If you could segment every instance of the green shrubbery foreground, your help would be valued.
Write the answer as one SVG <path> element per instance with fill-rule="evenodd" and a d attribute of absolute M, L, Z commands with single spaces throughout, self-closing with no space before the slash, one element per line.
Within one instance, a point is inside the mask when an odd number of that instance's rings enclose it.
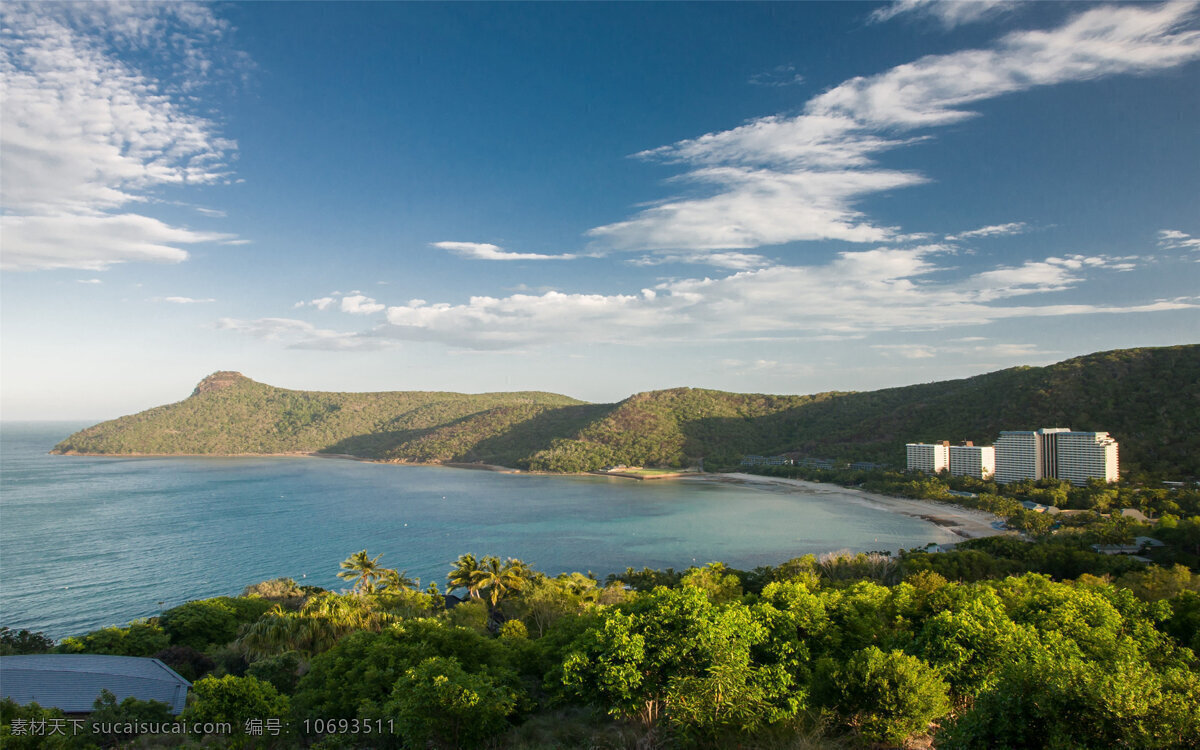
<path fill-rule="evenodd" d="M 1034 573 L 972 581 L 948 581 L 923 554 L 798 558 L 779 566 L 739 572 L 715 563 L 683 572 L 631 570 L 604 583 L 577 573 L 549 578 L 518 562 L 463 555 L 447 578 L 467 599 L 449 610 L 435 586 L 423 591 L 362 552 L 342 563 L 353 590 L 339 594 L 280 580 L 249 588 L 246 595 L 189 602 L 156 618 L 63 640 L 54 650 L 160 657 L 196 679 L 182 722 L 229 722 L 236 734 L 209 738 L 178 734 L 138 738 L 136 747 L 390 748 L 709 747 L 767 748 L 894 747 L 921 740 L 941 748 L 1171 748 L 1200 746 L 1200 668 L 1194 651 L 1200 604 L 1193 575 L 1172 595 L 1089 574 L 1069 582 Z M 86 732 L 70 738 L 31 737 L 13 730 L 62 713 L 5 701 L 0 708 L 3 747 L 126 747 L 134 738 Z M 112 725 L 162 715 L 165 706 L 110 697 L 97 701 L 98 715 Z M 51 649 L 45 638 L 3 630 L 4 653 Z"/>

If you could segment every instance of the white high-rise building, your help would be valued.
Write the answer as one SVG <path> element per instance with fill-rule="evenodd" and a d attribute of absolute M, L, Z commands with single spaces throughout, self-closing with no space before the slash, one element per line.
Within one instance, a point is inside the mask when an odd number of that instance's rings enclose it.
<path fill-rule="evenodd" d="M 1036 480 L 1043 478 L 1042 443 L 1037 432 L 1031 431 L 1002 431 L 994 444 L 995 471 L 994 480 L 999 483 L 1007 483 L 1030 479 Z"/>
<path fill-rule="evenodd" d="M 906 444 L 908 471 L 916 470 L 931 474 L 935 474 L 943 470 L 948 469 L 950 465 L 948 440 L 938 444 Z"/>
<path fill-rule="evenodd" d="M 1029 479 L 1036 480 L 1048 477 L 1063 479 L 1077 485 L 1085 485 L 1089 479 L 1098 478 L 1111 482 L 1118 480 L 1118 444 L 1107 433 L 1075 432 L 1067 428 L 1043 428 L 1036 431 L 1003 431 L 995 443 L 995 482 L 1006 483 Z"/>
<path fill-rule="evenodd" d="M 1054 476 L 1068 481 L 1076 485 L 1085 485 L 1092 478 L 1102 479 L 1108 482 L 1116 482 L 1119 477 L 1118 443 L 1105 432 L 1063 432 L 1055 435 L 1056 451 L 1056 469 Z"/>
<path fill-rule="evenodd" d="M 996 472 L 996 459 L 995 448 L 991 446 L 975 446 L 969 441 L 963 445 L 949 447 L 949 470 L 952 475 L 965 476 L 971 476 L 981 479 L 990 479 Z"/>

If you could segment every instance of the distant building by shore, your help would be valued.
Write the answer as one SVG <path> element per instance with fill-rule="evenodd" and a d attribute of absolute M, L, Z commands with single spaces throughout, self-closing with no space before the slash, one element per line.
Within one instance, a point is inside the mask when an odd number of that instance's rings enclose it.
<path fill-rule="evenodd" d="M 785 465 L 792 465 L 792 460 L 782 455 L 766 457 L 759 455 L 745 455 L 741 460 L 740 465 L 747 466 L 753 466 L 764 465 L 768 466 Z"/>
<path fill-rule="evenodd" d="M 1119 477 L 1119 445 L 1107 432 L 1082 432 L 1057 427 L 1028 431 L 1002 431 L 993 446 L 974 446 L 970 441 L 960 446 L 951 446 L 947 440 L 939 444 L 912 443 L 907 445 L 908 469 L 934 473 L 945 470 L 953 475 L 972 476 L 982 479 L 992 478 L 999 483 L 1010 483 L 1027 479 L 1058 478 L 1076 485 L 1084 485 L 1094 478 L 1114 483 Z"/>

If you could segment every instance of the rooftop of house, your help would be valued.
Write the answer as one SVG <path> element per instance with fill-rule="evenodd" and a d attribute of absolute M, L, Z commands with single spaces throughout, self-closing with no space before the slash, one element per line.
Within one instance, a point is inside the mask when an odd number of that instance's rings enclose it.
<path fill-rule="evenodd" d="M 88 654 L 39 654 L 0 657 L 0 694 L 22 705 L 35 702 L 44 707 L 56 707 L 67 713 L 87 713 L 93 710 L 93 703 L 105 688 L 115 695 L 118 702 L 130 696 L 140 700 L 155 700 L 168 704 L 174 714 L 180 713 L 184 707 L 190 683 L 160 660 L 150 658 Z"/>

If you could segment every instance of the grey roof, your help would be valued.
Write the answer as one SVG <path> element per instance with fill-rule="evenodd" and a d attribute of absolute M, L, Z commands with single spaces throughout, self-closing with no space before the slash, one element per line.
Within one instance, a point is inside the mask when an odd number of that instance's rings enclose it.
<path fill-rule="evenodd" d="M 183 710 L 190 683 L 158 659 L 137 657 L 83 654 L 6 655 L 0 658 L 0 694 L 22 705 L 35 702 L 44 707 L 56 707 L 67 713 L 86 713 L 93 710 L 93 704 L 103 688 L 112 692 L 119 702 L 128 697 L 144 700 L 156 700 L 168 704 L 175 715 Z"/>

